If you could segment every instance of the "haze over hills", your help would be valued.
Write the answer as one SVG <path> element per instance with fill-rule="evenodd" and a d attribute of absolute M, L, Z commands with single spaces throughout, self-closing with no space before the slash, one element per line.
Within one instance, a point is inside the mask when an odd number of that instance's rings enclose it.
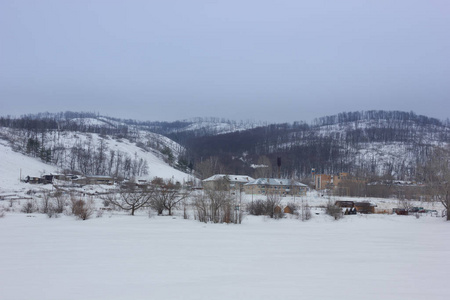
<path fill-rule="evenodd" d="M 390 111 L 367 111 L 342 113 L 317 119 L 310 124 L 300 122 L 280 124 L 268 124 L 245 121 L 238 122 L 216 118 L 202 118 L 173 122 L 155 122 L 117 119 L 93 113 L 69 112 L 53 114 L 47 113 L 23 116 L 19 118 L 0 117 L 0 138 L 7 141 L 13 149 L 56 166 L 61 170 L 77 171 L 86 174 L 99 174 L 127 177 L 173 177 L 180 181 L 194 171 L 197 177 L 204 178 L 214 173 L 255 174 L 254 166 L 263 161 L 265 165 L 275 166 L 278 157 L 282 159 L 281 177 L 306 178 L 314 167 L 318 173 L 348 172 L 368 176 L 389 176 L 397 179 L 414 180 L 417 166 L 431 154 L 435 146 L 446 146 L 450 141 L 450 123 L 410 112 Z M 208 160 L 217 162 L 208 170 L 204 165 Z M 167 172 L 161 165 L 169 166 L 173 171 Z M 271 168 L 271 176 L 275 175 L 275 168 Z"/>

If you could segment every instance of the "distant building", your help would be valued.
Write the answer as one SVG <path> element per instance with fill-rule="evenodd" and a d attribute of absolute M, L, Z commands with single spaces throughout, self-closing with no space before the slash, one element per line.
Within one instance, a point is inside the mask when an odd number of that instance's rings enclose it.
<path fill-rule="evenodd" d="M 323 174 L 319 174 L 315 175 L 315 189 L 318 190 L 329 189 L 333 189 L 338 186 L 343 181 L 347 180 L 349 176 L 349 173 L 346 173 L 342 172 L 336 175 Z"/>
<path fill-rule="evenodd" d="M 255 180 L 244 185 L 244 190 L 246 194 L 259 194 L 264 195 L 269 194 L 278 194 L 283 196 L 290 195 L 300 195 L 298 196 L 306 195 L 307 186 L 299 182 L 289 179 L 262 178 L 260 178 Z"/>
<path fill-rule="evenodd" d="M 255 180 L 252 177 L 244 175 L 234 175 L 216 174 L 202 181 L 204 188 L 208 188 L 219 189 L 223 188 L 231 190 L 238 190 L 238 191 L 242 190 L 244 185 Z"/>

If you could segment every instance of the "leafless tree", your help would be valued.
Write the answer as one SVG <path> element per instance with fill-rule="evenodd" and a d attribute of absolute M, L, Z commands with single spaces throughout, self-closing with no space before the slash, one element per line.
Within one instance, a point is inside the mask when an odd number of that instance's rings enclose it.
<path fill-rule="evenodd" d="M 330 199 L 329 200 L 327 203 L 326 210 L 326 214 L 327 214 L 331 216 L 336 220 L 338 220 L 343 217 L 343 213 L 341 208 L 338 206 L 336 206 L 334 202 Z"/>
<path fill-rule="evenodd" d="M 281 199 L 280 195 L 277 193 L 268 191 L 266 195 L 265 205 L 267 214 L 272 218 L 278 218 L 282 213 L 281 211 L 277 212 L 277 206 L 278 208 L 280 207 Z"/>
<path fill-rule="evenodd" d="M 419 169 L 420 174 L 426 186 L 427 193 L 432 197 L 432 199 L 440 201 L 443 205 L 446 211 L 447 221 L 450 221 L 450 216 L 449 212 L 450 204 L 450 146 L 445 148 L 437 148 L 426 163 Z"/>
<path fill-rule="evenodd" d="M 232 196 L 228 189 L 222 188 L 224 189 L 206 188 L 204 191 L 209 204 L 209 215 L 212 222 L 216 223 L 224 221 L 225 214 L 225 208 L 231 204 L 233 200 Z"/>
<path fill-rule="evenodd" d="M 121 187 L 117 197 L 115 194 L 109 194 L 104 196 L 103 199 L 108 201 L 112 204 L 126 211 L 130 211 L 131 215 L 134 215 L 135 211 L 141 208 L 149 206 L 149 203 L 151 199 L 151 191 L 143 187 L 137 187 L 133 182 Z"/>
<path fill-rule="evenodd" d="M 189 192 L 185 189 L 184 190 L 179 182 L 176 183 L 171 180 L 164 180 L 161 178 L 155 178 L 151 183 L 151 195 L 150 206 L 154 209 L 158 211 L 158 214 L 162 214 L 163 210 L 167 209 L 169 215 L 172 215 L 172 210 L 180 203 L 189 196 Z"/>
<path fill-rule="evenodd" d="M 215 174 L 219 174 L 224 173 L 225 169 L 225 165 L 224 167 L 219 161 L 219 157 L 210 157 L 197 164 L 196 169 L 196 170 L 200 176 L 201 180 L 209 177 Z"/>
<path fill-rule="evenodd" d="M 198 193 L 194 195 L 193 199 L 193 203 L 196 210 L 199 221 L 204 222 L 212 222 L 216 223 L 225 222 L 229 222 L 233 221 L 232 219 L 231 206 L 233 202 L 233 198 L 229 190 L 225 186 L 225 185 L 221 188 L 217 185 L 214 186 L 206 187 L 202 193 Z"/>

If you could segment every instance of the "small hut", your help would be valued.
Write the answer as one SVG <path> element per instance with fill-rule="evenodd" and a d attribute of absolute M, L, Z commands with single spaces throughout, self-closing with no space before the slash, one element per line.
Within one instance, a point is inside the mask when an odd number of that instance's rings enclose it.
<path fill-rule="evenodd" d="M 375 207 L 377 206 L 369 202 L 356 202 L 355 201 L 354 206 L 357 212 L 365 214 L 368 214 L 375 213 Z"/>
<path fill-rule="evenodd" d="M 286 206 L 283 211 L 285 212 L 283 213 L 292 214 L 294 213 L 294 211 L 290 206 Z"/>

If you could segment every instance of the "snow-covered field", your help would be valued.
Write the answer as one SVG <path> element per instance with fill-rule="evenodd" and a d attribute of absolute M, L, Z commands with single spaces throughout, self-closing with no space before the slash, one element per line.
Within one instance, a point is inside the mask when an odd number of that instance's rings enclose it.
<path fill-rule="evenodd" d="M 262 217 L 246 216 L 241 225 L 205 224 L 192 219 L 184 221 L 179 211 L 176 217 L 149 217 L 147 212 L 141 211 L 133 217 L 120 212 L 105 212 L 102 217 L 82 221 L 63 214 L 58 218 L 49 218 L 44 214 L 20 214 L 20 209 L 29 189 L 51 189 L 51 185 L 32 185 L 19 182 L 20 168 L 23 176 L 58 171 L 54 167 L 12 151 L 5 143 L 0 144 L 0 196 L 8 200 L 0 200 L 0 214 L 6 210 L 5 216 L 0 219 L 0 299 L 109 299 L 359 299 L 449 299 L 449 289 L 447 285 L 450 274 L 450 223 L 435 214 L 420 217 L 389 215 L 352 215 L 335 222 L 317 207 L 325 204 L 329 199 L 310 192 L 307 197 L 295 199 L 297 205 L 302 200 L 314 207 L 312 219 L 306 222 L 290 217 L 278 221 Z M 183 175 L 155 157 L 143 153 L 157 176 L 165 175 L 176 178 Z M 398 200 L 332 198 L 331 200 L 372 201 L 381 209 L 390 209 L 399 205 Z M 114 144 L 110 141 L 112 146 L 119 147 L 121 151 L 142 153 L 135 146 L 125 142 Z M 442 211 L 441 204 L 413 203 L 413 205 Z M 253 200 L 251 195 L 243 196 L 243 203 Z M 283 205 L 294 200 L 283 197 Z M 102 204 L 97 198 L 97 208 Z"/>
<path fill-rule="evenodd" d="M 348 216 L 336 222 L 323 215 L 319 215 L 304 223 L 296 219 L 269 220 L 263 217 L 246 217 L 241 225 L 206 224 L 177 217 L 149 217 L 145 214 L 134 216 L 117 214 L 81 221 L 65 216 L 55 219 L 39 214 L 8 213 L 4 218 L 0 218 L 0 299 L 281 299 L 448 299 L 448 281 L 450 273 L 450 224 L 441 218 L 386 215 Z"/>

